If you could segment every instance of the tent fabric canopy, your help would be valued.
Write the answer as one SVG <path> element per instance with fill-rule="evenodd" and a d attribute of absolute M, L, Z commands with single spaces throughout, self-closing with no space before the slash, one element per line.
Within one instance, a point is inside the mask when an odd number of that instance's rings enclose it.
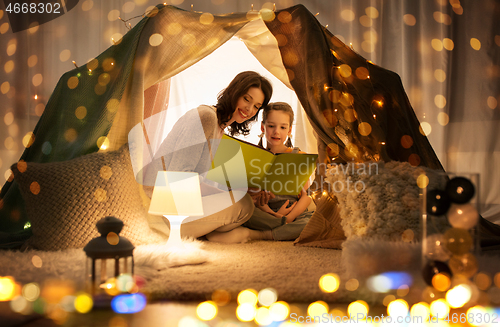
<path fill-rule="evenodd" d="M 31 162 L 47 162 L 64 161 L 104 149 L 114 150 L 127 143 L 130 131 L 156 112 L 166 108 L 151 108 L 151 99 L 164 95 L 171 77 L 204 58 L 237 33 L 251 51 L 271 73 L 295 91 L 318 138 L 320 159 L 324 162 L 333 157 L 338 162 L 381 160 L 409 161 L 414 166 L 420 165 L 435 169 L 442 167 L 427 138 L 419 132 L 419 124 L 397 74 L 372 64 L 345 45 L 323 27 L 305 7 L 300 5 L 274 12 L 254 12 L 212 16 L 196 12 L 185 11 L 172 6 L 161 4 L 151 11 L 119 41 L 85 65 L 65 73 L 60 79 L 34 131 L 31 145 L 27 147 L 20 160 Z M 2 189 L 0 211 L 0 231 L 12 233 L 22 230 L 27 220 L 22 199 L 15 181 L 9 180 Z M 279 56 L 270 57 L 263 54 L 277 49 Z"/>

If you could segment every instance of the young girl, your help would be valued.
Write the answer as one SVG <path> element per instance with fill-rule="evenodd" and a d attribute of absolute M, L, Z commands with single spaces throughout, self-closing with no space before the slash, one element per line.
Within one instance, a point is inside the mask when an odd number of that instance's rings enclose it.
<path fill-rule="evenodd" d="M 256 204 L 256 208 L 252 216 L 244 225 L 249 228 L 261 231 L 259 239 L 280 240 L 278 241 L 294 240 L 298 237 L 312 215 L 312 211 L 307 210 L 312 199 L 305 193 L 309 185 L 305 185 L 299 194 L 294 196 L 284 195 L 277 195 L 265 205 Z M 267 144 L 266 148 L 274 153 L 299 152 L 298 148 L 293 148 L 292 143 L 290 138 L 294 116 L 293 109 L 286 103 L 278 102 L 268 104 L 264 109 L 261 129 L 263 133 L 259 145 L 263 148 L 262 139 L 265 134 Z"/>

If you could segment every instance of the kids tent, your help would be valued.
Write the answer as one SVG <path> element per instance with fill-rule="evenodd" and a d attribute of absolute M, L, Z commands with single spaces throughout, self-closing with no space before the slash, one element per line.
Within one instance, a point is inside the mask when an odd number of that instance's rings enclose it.
<path fill-rule="evenodd" d="M 217 16 L 205 13 L 186 11 L 167 5 L 158 5 L 114 45 L 86 64 L 64 74 L 60 79 L 34 131 L 33 137 L 19 161 L 44 163 L 65 161 L 102 150 L 116 150 L 126 143 L 134 127 L 143 126 L 148 118 L 167 108 L 169 79 L 207 56 L 235 35 L 243 41 L 249 50 L 265 68 L 295 92 L 317 136 L 320 163 L 336 158 L 337 162 L 402 161 L 435 169 L 443 169 L 426 136 L 419 132 L 419 123 L 410 104 L 397 74 L 372 64 L 344 44 L 319 23 L 315 17 L 304 6 L 299 5 L 278 11 L 254 11 Z M 22 231 L 27 221 L 24 203 L 15 180 L 9 179 L 2 189 L 0 231 L 13 234 Z M 141 162 L 132 163 L 141 166 Z"/>

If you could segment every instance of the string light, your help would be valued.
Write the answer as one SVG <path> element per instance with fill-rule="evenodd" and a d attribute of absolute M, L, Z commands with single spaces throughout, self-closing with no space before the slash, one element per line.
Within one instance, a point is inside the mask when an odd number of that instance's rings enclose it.
<path fill-rule="evenodd" d="M 77 62 L 73 61 L 71 62 L 76 66 L 74 67 L 79 68 L 76 63 Z"/>
<path fill-rule="evenodd" d="M 319 12 L 318 12 L 313 16 L 318 16 L 319 14 Z"/>
<path fill-rule="evenodd" d="M 191 11 L 193 11 L 194 6 L 195 5 L 191 4 Z"/>

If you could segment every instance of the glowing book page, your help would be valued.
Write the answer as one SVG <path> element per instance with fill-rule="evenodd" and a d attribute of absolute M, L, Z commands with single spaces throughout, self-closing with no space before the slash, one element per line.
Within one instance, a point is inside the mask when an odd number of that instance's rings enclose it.
<path fill-rule="evenodd" d="M 269 151 L 247 142 L 225 135 L 221 139 L 216 155 L 212 163 L 212 168 L 207 174 L 207 178 L 220 184 L 225 185 L 234 189 L 239 188 L 253 187 L 268 190 L 278 195 L 294 195 L 298 194 L 305 183 L 314 171 L 316 164 L 317 154 L 285 153 L 276 155 Z"/>

